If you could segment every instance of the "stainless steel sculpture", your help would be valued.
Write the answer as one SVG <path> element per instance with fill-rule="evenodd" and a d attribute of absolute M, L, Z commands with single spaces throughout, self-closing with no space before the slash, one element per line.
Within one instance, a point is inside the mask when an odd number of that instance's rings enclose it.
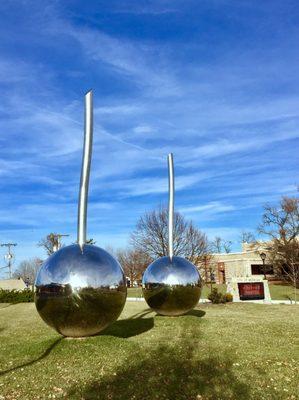
<path fill-rule="evenodd" d="M 174 214 L 174 178 L 173 155 L 169 153 L 168 158 L 169 184 L 168 225 L 168 248 L 169 256 L 162 257 L 150 264 L 144 273 L 142 282 L 143 294 L 147 304 L 159 314 L 169 316 L 175 316 L 184 314 L 189 311 L 198 303 L 201 293 L 201 277 L 196 267 L 189 261 L 181 257 L 173 256 L 173 236 Z"/>
<path fill-rule="evenodd" d="M 78 211 L 78 244 L 63 247 L 48 258 L 41 267 L 37 276 L 35 284 L 35 302 L 37 310 L 44 321 L 61 334 L 65 336 L 77 337 L 88 336 L 97 334 L 118 318 L 125 304 L 127 293 L 125 277 L 120 264 L 106 251 L 93 245 L 86 244 L 87 201 L 92 148 L 93 126 L 93 116 L 92 93 L 90 90 L 85 97 L 85 124 L 84 147 L 81 176 Z"/>

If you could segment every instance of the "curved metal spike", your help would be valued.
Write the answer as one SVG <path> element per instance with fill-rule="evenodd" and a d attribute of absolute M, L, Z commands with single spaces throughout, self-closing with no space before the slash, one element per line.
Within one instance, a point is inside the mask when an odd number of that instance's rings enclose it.
<path fill-rule="evenodd" d="M 174 175 L 173 154 L 171 153 L 169 154 L 168 155 L 168 166 L 169 188 L 169 192 L 168 213 L 168 250 L 170 259 L 172 260 L 173 256 L 173 236 L 174 214 Z"/>
<path fill-rule="evenodd" d="M 86 242 L 87 211 L 88 192 L 89 186 L 90 169 L 92 152 L 93 132 L 93 94 L 91 89 L 85 96 L 85 112 L 84 135 L 83 156 L 82 161 L 81 174 L 79 195 L 78 212 L 78 217 L 77 238 L 78 244 L 83 252 L 83 247 Z"/>

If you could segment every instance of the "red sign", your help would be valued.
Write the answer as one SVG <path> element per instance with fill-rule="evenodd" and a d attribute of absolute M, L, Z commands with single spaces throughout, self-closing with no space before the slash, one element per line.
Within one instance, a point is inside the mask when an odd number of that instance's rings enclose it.
<path fill-rule="evenodd" d="M 262 282 L 257 282 L 251 283 L 252 282 L 244 283 L 238 283 L 239 292 L 240 300 L 257 300 L 264 299 L 264 286 Z"/>

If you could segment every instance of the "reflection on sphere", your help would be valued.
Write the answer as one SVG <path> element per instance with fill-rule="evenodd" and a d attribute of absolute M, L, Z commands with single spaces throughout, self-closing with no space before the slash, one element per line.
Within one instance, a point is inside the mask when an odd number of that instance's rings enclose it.
<path fill-rule="evenodd" d="M 158 313 L 162 315 L 172 316 L 181 315 L 193 309 L 197 304 L 200 298 L 201 292 L 201 277 L 196 267 L 189 261 L 181 257 L 174 256 L 171 261 L 169 257 L 162 257 L 150 264 L 143 275 L 142 287 L 144 297 L 148 305 Z"/>
<path fill-rule="evenodd" d="M 127 292 L 125 278 L 120 264 L 106 251 L 96 246 L 85 244 L 82 251 L 78 245 L 73 245 L 62 248 L 47 259 L 40 269 L 35 282 L 35 302 L 37 310 L 44 321 L 62 335 L 74 337 L 88 336 L 97 334 L 118 318 L 125 304 Z"/>

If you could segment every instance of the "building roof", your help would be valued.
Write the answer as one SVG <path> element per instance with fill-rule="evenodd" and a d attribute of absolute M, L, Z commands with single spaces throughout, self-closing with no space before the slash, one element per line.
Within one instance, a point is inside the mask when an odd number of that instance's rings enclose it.
<path fill-rule="evenodd" d="M 14 290 L 12 289 L 18 290 L 22 290 L 26 288 L 26 285 L 22 279 L 6 279 L 4 280 L 0 280 L 0 289 L 9 290 Z"/>

